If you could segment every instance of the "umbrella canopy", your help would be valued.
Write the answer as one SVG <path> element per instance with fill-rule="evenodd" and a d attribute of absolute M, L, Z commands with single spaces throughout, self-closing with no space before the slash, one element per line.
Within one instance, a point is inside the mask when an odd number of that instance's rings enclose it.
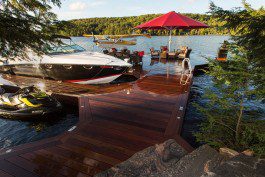
<path fill-rule="evenodd" d="M 175 12 L 176 11 L 171 11 L 173 12 L 170 12 L 161 16 L 147 22 L 135 27 L 135 28 L 142 29 L 157 29 L 157 30 L 161 29 L 165 29 L 170 30 L 169 49 L 170 51 L 171 38 L 172 30 L 175 29 L 191 29 L 208 28 L 209 26 L 205 24 L 190 18 Z"/>

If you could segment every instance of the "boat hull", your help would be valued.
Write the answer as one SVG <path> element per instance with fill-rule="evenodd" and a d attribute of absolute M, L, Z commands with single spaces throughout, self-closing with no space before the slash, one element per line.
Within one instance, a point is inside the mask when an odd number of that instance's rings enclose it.
<path fill-rule="evenodd" d="M 28 76 L 33 77 L 37 77 L 56 80 L 67 82 L 77 83 L 82 84 L 99 84 L 108 83 L 114 80 L 127 71 L 128 67 L 124 66 L 104 66 L 82 65 L 73 65 L 51 64 L 40 64 L 36 65 L 32 64 L 21 64 L 17 65 L 9 65 L 1 66 L 0 69 L 3 72 L 18 75 Z"/>

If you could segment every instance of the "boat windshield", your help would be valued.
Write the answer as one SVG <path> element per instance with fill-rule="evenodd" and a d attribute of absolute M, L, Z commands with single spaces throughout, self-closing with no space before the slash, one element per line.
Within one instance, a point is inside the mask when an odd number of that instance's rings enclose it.
<path fill-rule="evenodd" d="M 76 44 L 69 45 L 65 44 L 61 44 L 63 45 L 55 46 L 51 46 L 47 51 L 47 53 L 52 55 L 63 54 L 73 53 L 82 52 L 86 50 L 80 46 Z"/>

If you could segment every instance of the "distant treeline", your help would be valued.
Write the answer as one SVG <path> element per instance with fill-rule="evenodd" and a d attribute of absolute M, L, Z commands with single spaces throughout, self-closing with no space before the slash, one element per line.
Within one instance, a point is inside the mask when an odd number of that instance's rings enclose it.
<path fill-rule="evenodd" d="M 85 33 L 90 34 L 94 33 L 95 34 L 113 34 L 111 35 L 120 34 L 126 34 L 139 33 L 144 32 L 133 27 L 150 20 L 161 15 L 162 14 L 150 14 L 148 15 L 135 16 L 127 17 L 117 17 L 91 18 L 71 20 L 66 22 L 63 29 L 60 33 L 64 35 L 75 36 L 81 36 Z M 222 35 L 229 34 L 228 30 L 221 27 L 224 22 L 218 22 L 217 19 L 210 15 L 202 14 L 183 14 L 189 17 L 204 23 L 212 27 L 211 28 L 195 30 L 174 30 L 173 35 L 183 35 L 187 34 L 192 35 L 211 35 L 209 34 L 218 35 Z M 147 32 L 153 35 L 168 35 L 168 31 L 164 30 L 151 30 Z"/>

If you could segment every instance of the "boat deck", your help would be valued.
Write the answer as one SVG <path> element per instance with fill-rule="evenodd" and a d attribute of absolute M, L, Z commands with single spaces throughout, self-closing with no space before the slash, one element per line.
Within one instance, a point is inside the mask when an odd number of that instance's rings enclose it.
<path fill-rule="evenodd" d="M 143 65 L 143 71 L 140 78 L 136 82 L 98 86 L 80 85 L 20 76 L 16 76 L 4 75 L 3 77 L 15 83 L 25 85 L 36 85 L 44 89 L 53 93 L 60 101 L 70 103 L 74 106 L 78 105 L 79 109 L 79 121 L 77 125 L 68 130 L 69 131 L 55 137 L 6 149 L 0 151 L 0 177 L 18 176 L 20 177 L 27 176 L 72 176 L 91 176 L 109 168 L 126 160 L 135 153 L 143 149 L 164 141 L 170 138 L 174 139 L 188 151 L 194 150 L 186 141 L 181 138 L 180 134 L 186 107 L 188 100 L 190 87 L 192 82 L 192 74 L 187 80 L 186 85 L 180 84 L 181 74 L 181 69 L 178 62 L 167 63 L 159 60 Z"/>

